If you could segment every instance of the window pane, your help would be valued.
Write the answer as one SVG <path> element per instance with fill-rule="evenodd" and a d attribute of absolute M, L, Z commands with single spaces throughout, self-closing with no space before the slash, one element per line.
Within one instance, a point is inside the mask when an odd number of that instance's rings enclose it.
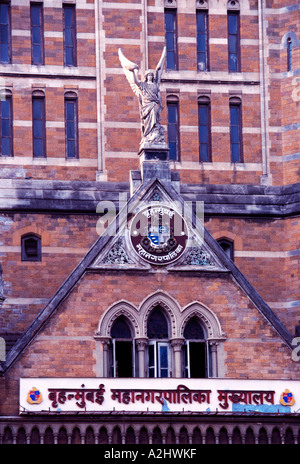
<path fill-rule="evenodd" d="M 238 30 L 237 29 L 237 15 L 235 14 L 228 14 L 228 30 L 230 34 L 237 34 Z"/>
<path fill-rule="evenodd" d="M 167 32 L 175 30 L 174 29 L 174 13 L 170 12 L 166 12 L 165 15 L 165 27 Z"/>
<path fill-rule="evenodd" d="M 168 128 L 168 137 L 169 141 L 173 142 L 177 140 L 177 127 L 174 125 L 169 125 Z"/>
<path fill-rule="evenodd" d="M 9 62 L 9 48 L 8 44 L 5 43 L 1 43 L 1 62 L 5 63 Z"/>
<path fill-rule="evenodd" d="M 32 40 L 33 44 L 40 44 L 40 27 L 33 27 L 32 30 Z"/>
<path fill-rule="evenodd" d="M 33 64 L 41 64 L 42 62 L 41 49 L 40 45 L 33 45 Z"/>
<path fill-rule="evenodd" d="M 71 46 L 73 45 L 72 30 L 73 29 L 67 28 L 69 29 L 65 29 L 65 43 L 67 46 Z"/>
<path fill-rule="evenodd" d="M 160 354 L 159 352 L 160 358 L 160 367 L 163 368 L 168 368 L 168 347 L 166 346 L 160 346 Z"/>
<path fill-rule="evenodd" d="M 44 156 L 43 149 L 43 140 L 41 139 L 34 139 L 33 142 L 33 154 L 34 156 L 38 156 L 42 157 Z"/>
<path fill-rule="evenodd" d="M 229 70 L 232 71 L 237 71 L 237 56 L 234 54 L 230 54 L 229 59 Z"/>
<path fill-rule="evenodd" d="M 8 26 L 6 25 L 1 25 L 1 43 L 8 43 Z"/>
<path fill-rule="evenodd" d="M 40 99 L 34 99 L 33 102 L 33 115 L 34 119 L 42 119 L 43 113 L 43 101 Z"/>
<path fill-rule="evenodd" d="M 10 120 L 8 119 L 2 119 L 2 135 L 3 137 L 7 137 L 10 136 Z"/>
<path fill-rule="evenodd" d="M 168 123 L 172 124 L 176 124 L 177 122 L 177 105 L 168 104 Z"/>
<path fill-rule="evenodd" d="M 67 138 L 70 139 L 75 139 L 75 131 L 74 122 L 70 121 L 69 121 L 67 123 Z"/>
<path fill-rule="evenodd" d="M 168 51 L 174 50 L 174 34 L 171 32 L 167 32 L 166 35 L 166 46 Z"/>
<path fill-rule="evenodd" d="M 34 120 L 33 129 L 33 136 L 35 137 L 42 138 L 43 134 L 43 127 L 42 120 Z"/>
<path fill-rule="evenodd" d="M 239 124 L 239 107 L 237 106 L 231 106 L 230 109 L 230 121 L 231 125 L 235 125 Z"/>
<path fill-rule="evenodd" d="M 232 142 L 231 147 L 231 158 L 232 162 L 239 162 L 240 160 L 240 145 L 238 144 L 233 144 Z"/>
<path fill-rule="evenodd" d="M 10 116 L 10 100 L 8 99 L 1 102 L 1 114 L 2 118 L 9 118 Z"/>
<path fill-rule="evenodd" d="M 231 53 L 236 53 L 237 51 L 237 36 L 233 35 L 229 35 L 228 40 L 228 45 L 230 54 Z"/>
<path fill-rule="evenodd" d="M 206 106 L 199 106 L 199 121 L 201 125 L 207 125 L 208 121 L 207 116 L 208 111 Z"/>
<path fill-rule="evenodd" d="M 68 65 L 72 65 L 74 64 L 73 59 L 73 48 L 71 47 L 66 47 L 65 50 L 65 57 L 66 63 L 64 64 Z"/>
<path fill-rule="evenodd" d="M 2 155 L 5 156 L 10 156 L 12 152 L 11 149 L 11 139 L 9 138 L 2 138 Z"/>
<path fill-rule="evenodd" d="M 31 16 L 32 26 L 39 26 L 40 24 L 40 11 L 41 7 L 36 5 L 32 5 L 31 8 Z"/>
<path fill-rule="evenodd" d="M 3 3 L 1 4 L 0 5 L 0 23 L 3 24 L 7 24 L 8 22 L 8 4 Z"/>
<path fill-rule="evenodd" d="M 199 13 L 201 12 L 197 13 L 197 29 L 198 33 L 205 33 L 205 25 L 206 13 Z"/>
<path fill-rule="evenodd" d="M 117 318 L 117 319 L 113 324 L 111 331 L 111 337 L 114 338 L 122 338 L 131 339 L 131 332 L 127 322 L 125 318 L 121 316 Z"/>
<path fill-rule="evenodd" d="M 202 34 L 197 36 L 197 50 L 198 52 L 202 51 L 202 52 L 206 50 L 206 36 Z"/>
<path fill-rule="evenodd" d="M 68 7 L 64 7 L 64 15 L 65 27 L 72 27 L 73 19 L 73 8 Z"/>
<path fill-rule="evenodd" d="M 167 68 L 170 69 L 175 69 L 175 53 L 173 52 L 168 51 L 167 54 Z"/>
<path fill-rule="evenodd" d="M 239 128 L 238 126 L 234 126 L 230 128 L 230 134 L 232 143 L 239 143 Z"/>
<path fill-rule="evenodd" d="M 199 131 L 200 139 L 201 143 L 207 143 L 208 141 L 208 135 L 207 126 L 201 126 L 199 127 Z"/>
<path fill-rule="evenodd" d="M 72 158 L 76 156 L 75 151 L 75 141 L 71 140 L 68 140 L 67 143 L 67 157 L 71 157 Z"/>
<path fill-rule="evenodd" d="M 75 112 L 75 103 L 73 102 L 67 102 L 66 105 L 66 119 L 69 120 L 74 120 Z"/>
<path fill-rule="evenodd" d="M 208 150 L 208 145 L 206 144 L 201 143 L 200 148 L 200 160 L 204 162 L 207 161 L 209 161 Z"/>
<path fill-rule="evenodd" d="M 169 159 L 172 160 L 176 160 L 177 158 L 177 143 L 175 142 L 169 142 Z"/>
<path fill-rule="evenodd" d="M 149 317 L 147 327 L 147 332 L 148 338 L 160 339 L 167 338 L 168 338 L 168 324 L 165 316 L 162 311 L 158 308 L 153 310 Z"/>

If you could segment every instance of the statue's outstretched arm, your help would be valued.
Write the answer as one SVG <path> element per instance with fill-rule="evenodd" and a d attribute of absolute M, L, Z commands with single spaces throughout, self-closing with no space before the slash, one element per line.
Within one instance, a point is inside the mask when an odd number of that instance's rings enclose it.
<path fill-rule="evenodd" d="M 139 86 L 140 82 L 138 78 L 138 74 L 139 66 L 136 64 L 130 61 L 126 58 L 122 52 L 122 51 L 119 47 L 118 53 L 120 61 L 126 77 L 132 89 L 137 96 L 139 93 Z"/>

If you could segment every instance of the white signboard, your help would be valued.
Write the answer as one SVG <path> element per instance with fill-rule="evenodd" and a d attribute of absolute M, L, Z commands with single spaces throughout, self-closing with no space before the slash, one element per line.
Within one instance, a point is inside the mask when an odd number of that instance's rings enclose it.
<path fill-rule="evenodd" d="M 203 379 L 186 379 L 164 378 L 158 379 L 140 378 L 23 378 L 20 381 L 20 412 L 31 411 L 37 412 L 48 411 L 66 412 L 71 411 L 153 411 L 162 412 L 195 411 L 211 411 L 228 412 L 249 411 L 290 413 L 300 410 L 300 382 L 287 380 L 271 380 Z"/>

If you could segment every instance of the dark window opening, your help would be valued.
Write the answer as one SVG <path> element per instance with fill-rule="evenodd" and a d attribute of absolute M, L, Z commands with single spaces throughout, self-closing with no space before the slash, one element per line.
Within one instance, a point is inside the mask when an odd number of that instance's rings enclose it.
<path fill-rule="evenodd" d="M 292 39 L 290 38 L 288 38 L 287 43 L 287 72 L 292 71 Z"/>
<path fill-rule="evenodd" d="M 77 97 L 72 95 L 70 96 L 65 96 L 65 122 L 66 144 L 66 158 L 78 158 L 78 116 L 77 101 Z"/>
<path fill-rule="evenodd" d="M 168 101 L 167 104 L 168 129 L 168 134 L 169 156 L 170 160 L 178 161 L 180 157 L 179 154 L 179 145 L 180 147 L 179 138 L 179 105 L 178 101 Z"/>
<path fill-rule="evenodd" d="M 11 32 L 10 9 L 10 3 L 5 2 L 1 2 L 0 5 L 0 63 L 11 63 Z"/>
<path fill-rule="evenodd" d="M 32 59 L 32 64 L 36 65 L 40 65 L 44 64 L 44 41 L 43 18 L 43 8 L 42 4 L 33 3 L 30 5 L 31 19 L 31 37 Z"/>
<path fill-rule="evenodd" d="M 13 138 L 12 133 L 13 135 L 12 118 L 12 99 L 11 95 L 6 95 L 1 94 L 4 99 L 0 99 L 0 114 L 1 118 L 0 133 L 0 144 L 1 142 L 0 151 L 0 156 L 13 156 Z"/>
<path fill-rule="evenodd" d="M 186 341 L 183 347 L 184 376 L 188 378 L 204 378 L 208 377 L 209 371 L 209 364 L 208 360 L 209 356 L 205 332 L 197 317 L 193 317 L 187 324 L 184 331 L 184 337 Z"/>
<path fill-rule="evenodd" d="M 112 345 L 112 373 L 113 377 L 134 377 L 134 348 L 131 331 L 127 320 L 121 316 L 116 319 L 111 329 Z"/>
<path fill-rule="evenodd" d="M 209 71 L 209 57 L 208 34 L 208 11 L 203 11 L 199 10 L 196 14 L 197 26 L 197 67 L 198 71 Z"/>
<path fill-rule="evenodd" d="M 149 339 L 166 339 L 169 337 L 169 333 L 168 324 L 166 317 L 160 308 L 155 308 L 151 313 L 148 320 L 147 330 L 147 334 Z"/>
<path fill-rule="evenodd" d="M 177 11 L 174 9 L 170 10 L 165 10 L 165 26 L 166 48 L 167 53 L 166 58 L 166 68 L 172 70 L 178 70 L 177 42 Z"/>
<path fill-rule="evenodd" d="M 228 257 L 232 260 L 234 260 L 234 249 L 233 242 L 225 239 L 222 239 L 218 240 L 219 245 L 220 245 Z"/>
<path fill-rule="evenodd" d="M 152 378 L 156 377 L 165 378 L 170 376 L 170 363 L 169 334 L 168 320 L 162 310 L 158 307 L 153 310 L 148 318 L 147 333 L 149 339 L 148 352 L 148 376 Z"/>
<path fill-rule="evenodd" d="M 210 102 L 208 98 L 203 99 L 199 100 L 198 105 L 198 112 L 199 134 L 199 157 L 201 162 L 211 162 L 211 121 Z"/>
<path fill-rule="evenodd" d="M 239 99 L 232 99 L 230 102 L 230 133 L 231 155 L 231 163 L 239 162 L 243 162 L 243 155 L 242 132 L 242 118 L 241 103 Z"/>
<path fill-rule="evenodd" d="M 75 5 L 63 5 L 63 14 L 64 36 L 64 62 L 65 66 L 77 66 L 76 38 L 76 20 Z"/>
<path fill-rule="evenodd" d="M 26 235 L 21 238 L 21 257 L 22 261 L 41 261 L 41 238 L 35 235 Z"/>
<path fill-rule="evenodd" d="M 45 109 L 45 97 L 33 97 L 32 104 L 33 126 L 33 157 L 46 157 L 46 132 Z"/>
<path fill-rule="evenodd" d="M 239 12 L 235 11 L 229 11 L 227 16 L 228 22 L 228 49 L 229 71 L 232 72 L 241 72 L 240 59 L 240 21 Z"/>

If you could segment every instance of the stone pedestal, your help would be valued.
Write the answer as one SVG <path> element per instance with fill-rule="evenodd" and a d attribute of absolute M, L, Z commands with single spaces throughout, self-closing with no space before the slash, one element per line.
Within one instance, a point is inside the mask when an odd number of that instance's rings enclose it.
<path fill-rule="evenodd" d="M 142 182 L 145 183 L 149 180 L 155 179 L 156 178 L 165 181 L 171 181 L 171 172 L 169 162 L 169 149 L 163 145 L 158 145 L 149 147 L 144 146 L 139 152 L 141 172 Z"/>
<path fill-rule="evenodd" d="M 172 185 L 178 192 L 180 187 L 180 179 L 178 171 L 173 171 L 171 172 L 169 160 L 169 149 L 166 144 L 158 144 L 156 145 L 144 144 L 138 153 L 140 161 L 140 169 L 137 171 L 130 171 L 130 184 L 131 196 L 139 186 L 143 183 L 145 184 L 151 180 L 157 179 L 166 183 L 172 183 Z"/>

